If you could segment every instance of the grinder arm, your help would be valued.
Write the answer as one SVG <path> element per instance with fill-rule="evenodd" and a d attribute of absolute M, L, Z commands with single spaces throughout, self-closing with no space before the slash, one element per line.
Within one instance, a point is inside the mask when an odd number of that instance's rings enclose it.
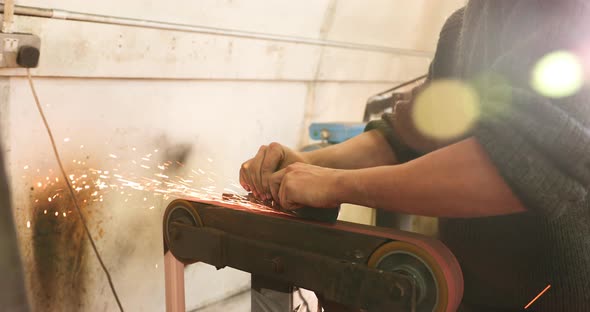
<path fill-rule="evenodd" d="M 278 214 L 253 212 L 204 203 L 181 201 L 175 201 L 169 205 L 164 218 L 164 234 L 166 246 L 175 257 L 185 263 L 200 261 L 220 268 L 228 266 L 262 276 L 290 283 L 320 293 L 325 299 L 356 308 L 362 308 L 371 311 L 444 311 L 457 305 L 462 293 L 462 279 L 457 265 L 452 273 L 458 278 L 452 281 L 447 280 L 448 273 L 438 267 L 435 257 L 430 257 L 429 252 L 409 243 L 396 241 L 379 230 L 340 221 L 333 225 L 303 220 Z M 412 240 L 416 235 L 407 233 Z"/>

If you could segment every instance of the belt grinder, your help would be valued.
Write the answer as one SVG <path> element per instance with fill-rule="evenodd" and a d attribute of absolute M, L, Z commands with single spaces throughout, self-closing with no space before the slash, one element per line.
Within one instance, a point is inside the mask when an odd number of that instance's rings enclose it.
<path fill-rule="evenodd" d="M 204 200 L 200 199 L 176 200 L 169 204 L 164 214 L 163 227 L 166 255 L 167 304 L 168 310 L 184 310 L 183 265 L 200 261 L 220 268 L 228 266 L 260 276 L 312 290 L 329 300 L 354 308 L 359 308 L 371 311 L 456 311 L 463 295 L 463 282 L 461 270 L 455 257 L 440 241 L 420 235 L 393 229 L 373 227 L 340 221 L 324 222 L 303 218 L 275 210 L 258 203 L 224 197 L 217 200 Z"/>

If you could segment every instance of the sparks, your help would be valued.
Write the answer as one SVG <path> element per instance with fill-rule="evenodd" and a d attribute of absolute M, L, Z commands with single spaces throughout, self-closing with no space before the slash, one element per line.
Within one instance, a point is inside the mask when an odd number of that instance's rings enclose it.
<path fill-rule="evenodd" d="M 26 224 L 27 228 L 30 228 L 31 224 L 30 220 L 29 222 L 28 220 Z"/>
<path fill-rule="evenodd" d="M 63 141 L 67 143 L 68 142 L 70 141 L 70 138 L 64 138 L 64 140 Z"/>
<path fill-rule="evenodd" d="M 539 293 L 535 298 L 524 307 L 524 309 L 528 309 L 529 305 L 530 306 L 540 297 L 551 287 L 550 283 L 546 288 Z"/>
<path fill-rule="evenodd" d="M 215 173 L 205 171 L 199 168 L 195 170 L 187 167 L 189 175 L 172 175 L 166 170 L 173 170 L 175 163 L 184 167 L 183 163 L 168 160 L 158 163 L 150 159 L 153 154 L 144 154 L 143 156 L 139 156 L 134 160 L 129 161 L 147 170 L 147 172 L 127 172 L 116 168 L 122 168 L 120 163 L 114 163 L 112 170 L 113 174 L 109 176 L 109 171 L 92 168 L 82 168 L 87 171 L 73 170 L 68 178 L 75 191 L 93 198 L 81 199 L 84 203 L 102 202 L 108 199 L 102 196 L 110 193 L 125 197 L 123 201 L 128 202 L 132 196 L 143 198 L 144 202 L 160 199 L 166 200 L 177 197 L 188 197 L 215 200 L 220 198 L 219 191 L 225 186 L 205 186 L 197 183 L 216 182 L 210 177 L 218 177 Z M 46 198 L 48 202 L 59 202 L 58 197 L 62 197 L 63 189 L 54 190 L 60 179 L 55 177 L 53 170 L 49 169 L 49 175 L 44 180 L 37 178 L 38 182 L 32 184 L 37 185 L 40 191 L 49 191 L 49 193 L 34 199 L 36 203 Z M 227 186 L 224 190 L 235 194 L 233 187 L 237 187 L 233 180 L 220 178 L 227 183 L 233 183 L 231 187 Z M 65 218 L 69 214 L 65 212 L 50 212 L 43 210 L 44 215 L 54 213 L 57 218 L 61 213 Z M 82 166 L 83 161 L 73 159 L 72 166 Z M 106 153 L 113 159 L 117 159 L 118 155 Z M 144 206 L 149 210 L 155 209 L 155 205 L 151 206 Z M 29 164 L 22 168 L 29 169 Z M 208 158 L 208 162 L 212 162 L 212 158 Z M 36 172 L 41 173 L 38 168 Z M 154 153 L 160 151 L 156 149 Z"/>

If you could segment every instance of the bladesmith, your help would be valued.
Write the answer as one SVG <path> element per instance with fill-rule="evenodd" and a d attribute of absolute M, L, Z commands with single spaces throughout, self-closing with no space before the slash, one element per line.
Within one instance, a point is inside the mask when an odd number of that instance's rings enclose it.
<path fill-rule="evenodd" d="M 261 200 L 273 200 L 285 209 L 296 209 L 300 207 L 333 208 L 345 202 L 396 212 L 440 218 L 439 239 L 450 248 L 459 261 L 464 275 L 465 291 L 460 311 L 520 311 L 542 290 L 551 287 L 530 309 L 536 311 L 590 311 L 590 201 L 587 194 L 590 185 L 590 90 L 582 66 L 588 62 L 590 41 L 590 4 L 585 1 L 542 1 L 473 0 L 449 18 L 441 31 L 436 52 L 426 82 L 412 90 L 379 120 L 369 123 L 363 134 L 345 142 L 312 152 L 296 152 L 278 143 L 262 146 L 254 157 L 243 164 L 240 173 L 241 185 Z"/>

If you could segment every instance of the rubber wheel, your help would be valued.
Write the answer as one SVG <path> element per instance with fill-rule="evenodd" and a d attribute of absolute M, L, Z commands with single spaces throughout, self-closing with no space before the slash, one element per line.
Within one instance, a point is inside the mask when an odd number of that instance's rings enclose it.
<path fill-rule="evenodd" d="M 197 211 L 190 202 L 183 200 L 173 200 L 167 207 L 163 219 L 163 227 L 164 245 L 165 251 L 169 250 L 171 238 L 170 227 L 171 222 L 177 222 L 194 226 L 202 226 L 203 224 L 201 219 Z M 191 264 L 199 261 L 180 258 L 173 254 L 178 260 L 185 264 Z"/>
<path fill-rule="evenodd" d="M 384 244 L 379 247 L 373 252 L 368 261 L 368 267 L 380 269 L 386 271 L 392 271 L 412 276 L 416 283 L 418 290 L 416 301 L 417 301 L 416 312 L 445 312 L 448 302 L 448 287 L 441 268 L 430 254 L 413 244 L 401 241 L 393 241 Z"/>

